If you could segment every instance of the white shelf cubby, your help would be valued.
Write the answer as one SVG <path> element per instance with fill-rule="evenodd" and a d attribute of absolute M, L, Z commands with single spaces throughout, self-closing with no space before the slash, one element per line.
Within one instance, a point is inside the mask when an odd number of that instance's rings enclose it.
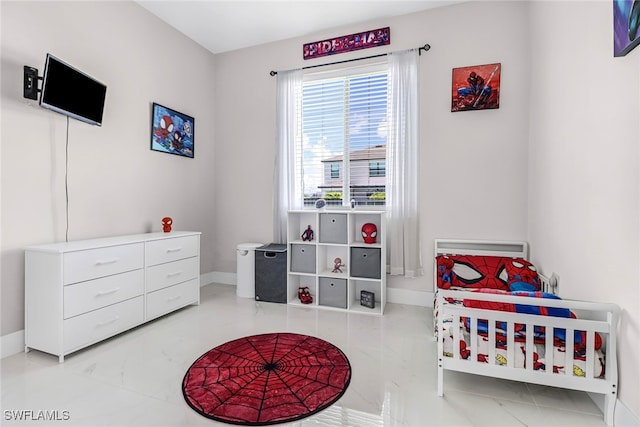
<path fill-rule="evenodd" d="M 386 302 L 386 211 L 362 210 L 322 209 L 320 210 L 294 210 L 288 212 L 288 276 L 287 285 L 288 304 L 351 312 L 383 315 Z M 324 304 L 318 302 L 322 287 L 331 286 L 331 280 L 346 286 L 344 305 L 332 295 L 330 303 Z M 362 226 L 367 223 L 375 224 L 377 229 L 376 242 L 366 244 L 362 235 Z M 363 290 L 375 293 L 375 308 L 370 308 L 360 304 L 360 292 Z M 307 285 L 313 298 L 313 304 L 302 304 L 298 297 L 298 288 Z M 301 236 L 309 225 L 313 231 L 313 239 L 304 241 Z M 333 272 L 336 258 L 340 258 L 344 265 L 341 272 Z"/>

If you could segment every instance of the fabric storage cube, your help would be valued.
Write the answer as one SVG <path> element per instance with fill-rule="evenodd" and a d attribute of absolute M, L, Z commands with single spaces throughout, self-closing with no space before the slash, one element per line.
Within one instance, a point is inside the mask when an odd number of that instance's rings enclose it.
<path fill-rule="evenodd" d="M 347 283 L 346 279 L 320 277 L 319 280 L 319 297 L 318 301 L 319 305 L 341 308 L 347 308 Z"/>
<path fill-rule="evenodd" d="M 353 277 L 357 277 L 379 279 L 381 278 L 381 252 L 380 248 L 351 247 L 351 256 L 350 275 Z"/>
<path fill-rule="evenodd" d="M 347 215 L 338 213 L 322 213 L 320 216 L 319 242 L 323 243 L 332 243 L 347 244 Z"/>
<path fill-rule="evenodd" d="M 291 244 L 291 272 L 316 274 L 316 249 L 315 245 L 295 244 Z"/>

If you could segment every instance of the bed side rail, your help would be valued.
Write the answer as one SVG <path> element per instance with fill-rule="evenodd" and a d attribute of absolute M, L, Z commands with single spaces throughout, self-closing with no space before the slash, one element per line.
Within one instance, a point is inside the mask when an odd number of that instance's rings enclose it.
<path fill-rule="evenodd" d="M 444 327 L 443 319 L 453 317 L 449 331 L 453 336 L 453 343 L 460 343 L 461 337 L 462 316 L 470 319 L 470 342 L 467 348 L 471 353 L 467 359 L 461 358 L 459 351 L 453 351 L 452 357 L 444 357 L 443 334 L 438 341 L 439 377 L 443 368 L 581 390 L 615 395 L 617 387 L 616 332 L 619 315 L 619 307 L 614 304 L 567 300 L 558 300 L 462 291 L 439 290 L 437 297 L 439 301 L 438 330 L 441 335 Z M 574 363 L 572 351 L 566 352 L 564 366 L 568 367 L 562 375 L 553 372 L 553 355 L 547 362 L 544 371 L 534 371 L 534 338 L 532 333 L 526 334 L 525 368 L 514 367 L 515 335 L 515 324 L 526 324 L 526 330 L 531 331 L 537 326 L 543 326 L 547 332 L 554 328 L 564 329 L 566 336 L 565 348 L 574 348 L 574 331 L 584 331 L 586 336 L 586 369 L 583 377 L 574 375 L 573 369 Z M 448 303 L 445 298 L 468 299 L 547 307 L 565 308 L 591 314 L 589 319 L 579 319 L 545 316 L 466 307 Z M 510 370 L 496 362 L 496 322 L 506 322 L 507 368 L 515 368 Z M 604 381 L 595 375 L 594 368 L 595 333 L 604 335 L 605 371 Z M 478 320 L 486 321 L 488 325 L 487 344 L 489 354 L 486 358 L 488 363 L 478 362 Z M 554 333 L 546 333 L 544 346 L 547 357 L 554 354 Z M 443 391 L 439 383 L 439 394 Z"/>

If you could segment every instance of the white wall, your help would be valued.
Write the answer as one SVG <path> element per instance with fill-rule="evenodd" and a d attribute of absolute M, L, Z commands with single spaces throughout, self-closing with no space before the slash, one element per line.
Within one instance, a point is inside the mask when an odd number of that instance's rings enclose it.
<path fill-rule="evenodd" d="M 214 56 L 132 2 L 2 2 L 1 6 L 1 63 L 2 213 L 1 334 L 6 335 L 24 328 L 24 246 L 65 240 L 65 158 L 66 118 L 28 102 L 22 97 L 23 65 L 35 66 L 42 73 L 46 53 L 50 52 L 108 85 L 103 127 L 95 127 L 73 120 L 69 124 L 69 240 L 161 230 L 161 218 L 173 216 L 175 229 L 202 231 L 202 272 L 213 271 L 214 211 L 214 105 Z M 195 120 L 195 160 L 149 150 L 151 105 L 154 101 L 193 116 Z"/>
<path fill-rule="evenodd" d="M 620 374 L 619 399 L 640 418 L 640 286 L 640 197 L 639 175 L 640 157 L 640 49 L 636 49 L 623 58 L 613 58 L 612 3 L 608 1 L 568 2 L 531 2 L 531 80 L 522 82 L 531 86 L 531 135 L 529 153 L 529 237 L 533 251 L 533 261 L 545 272 L 557 271 L 560 276 L 560 296 L 567 298 L 617 303 L 622 309 L 618 346 Z"/>
<path fill-rule="evenodd" d="M 526 3 L 487 3 L 482 2 L 458 5 L 430 11 L 339 28 L 297 39 L 292 39 L 227 53 L 216 56 L 216 195 L 228 203 L 218 204 L 216 211 L 216 229 L 226 230 L 217 237 L 215 268 L 220 271 L 235 272 L 235 248 L 238 243 L 255 241 L 272 242 L 272 212 L 275 130 L 275 79 L 268 72 L 416 47 L 429 43 L 433 48 L 421 57 L 420 87 L 421 128 L 421 237 L 426 276 L 416 279 L 390 279 L 390 287 L 427 291 L 433 290 L 431 270 L 434 237 L 451 237 L 511 239 L 526 239 L 528 100 L 528 85 L 521 82 L 528 74 L 528 45 Z M 501 107 L 496 110 L 450 113 L 452 67 L 484 64 L 502 62 Z M 302 60 L 303 43 L 385 26 L 391 27 L 391 46 L 309 61 Z"/>

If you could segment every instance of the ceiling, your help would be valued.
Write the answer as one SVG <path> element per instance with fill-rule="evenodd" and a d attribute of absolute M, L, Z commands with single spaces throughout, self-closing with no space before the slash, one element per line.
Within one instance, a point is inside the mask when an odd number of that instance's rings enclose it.
<path fill-rule="evenodd" d="M 381 18 L 401 15 L 462 2 L 463 0 L 384 0 L 334 1 L 330 0 L 264 1 L 178 0 L 137 0 L 137 3 L 210 51 L 215 54 L 306 35 L 333 28 Z"/>

